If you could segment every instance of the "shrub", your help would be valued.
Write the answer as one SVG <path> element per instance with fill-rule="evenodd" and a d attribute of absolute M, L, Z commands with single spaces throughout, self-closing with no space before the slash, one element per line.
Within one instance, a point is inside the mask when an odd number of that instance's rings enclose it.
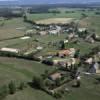
<path fill-rule="evenodd" d="M 44 87 L 43 79 L 40 77 L 34 76 L 32 81 L 33 85 L 34 86 L 39 89 L 43 89 Z"/>
<path fill-rule="evenodd" d="M 61 92 L 55 92 L 54 95 L 55 98 L 61 98 L 62 96 L 61 97 Z"/>

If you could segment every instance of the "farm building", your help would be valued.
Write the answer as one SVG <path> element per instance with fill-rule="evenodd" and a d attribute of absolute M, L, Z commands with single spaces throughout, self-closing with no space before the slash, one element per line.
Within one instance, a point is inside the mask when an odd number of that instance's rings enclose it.
<path fill-rule="evenodd" d="M 68 35 L 68 39 L 73 39 L 75 37 L 75 33 L 71 33 Z"/>
<path fill-rule="evenodd" d="M 65 59 L 53 60 L 53 64 L 56 65 L 66 68 L 66 66 L 71 67 L 69 66 L 74 65 L 78 63 L 79 61 L 79 59 L 73 58 L 68 58 L 70 59 Z"/>
<path fill-rule="evenodd" d="M 22 37 L 19 39 L 26 40 L 24 39 L 29 39 L 31 37 L 28 36 L 24 36 L 26 37 Z"/>
<path fill-rule="evenodd" d="M 69 41 L 68 40 L 64 40 L 64 43 L 68 43 Z"/>
<path fill-rule="evenodd" d="M 49 80 L 50 79 L 54 81 L 57 79 L 60 79 L 62 77 L 61 74 L 62 73 L 57 72 L 49 76 Z"/>
<path fill-rule="evenodd" d="M 42 48 L 44 47 L 39 46 L 35 49 L 40 50 L 44 49 Z"/>
<path fill-rule="evenodd" d="M 27 36 L 31 36 L 35 34 L 37 32 L 34 30 L 27 30 L 25 34 L 23 35 Z"/>
<path fill-rule="evenodd" d="M 88 58 L 85 62 L 88 64 L 92 64 L 93 60 L 93 58 Z"/>
<path fill-rule="evenodd" d="M 53 35 L 57 35 L 59 33 L 58 30 L 51 30 L 50 32 L 49 30 L 49 34 Z"/>
<path fill-rule="evenodd" d="M 40 31 L 38 34 L 42 36 L 47 35 L 49 33 L 46 31 Z"/>
<path fill-rule="evenodd" d="M 75 52 L 75 49 L 73 48 L 68 49 L 62 50 L 57 53 L 59 57 L 72 56 L 74 56 Z"/>
<path fill-rule="evenodd" d="M 86 28 L 80 28 L 79 27 L 78 32 L 82 32 L 86 31 Z"/>
<path fill-rule="evenodd" d="M 1 48 L 0 51 L 10 52 L 14 53 L 18 53 L 19 51 L 19 49 L 9 48 Z"/>

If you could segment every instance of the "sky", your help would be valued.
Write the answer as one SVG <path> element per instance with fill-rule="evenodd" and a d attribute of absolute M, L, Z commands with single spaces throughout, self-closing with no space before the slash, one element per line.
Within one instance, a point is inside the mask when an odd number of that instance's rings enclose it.
<path fill-rule="evenodd" d="M 22 3 L 28 3 L 39 4 L 43 3 L 41 4 L 47 4 L 60 3 L 82 3 L 95 2 L 100 2 L 100 0 L 0 0 L 1 1 L 16 1 Z"/>

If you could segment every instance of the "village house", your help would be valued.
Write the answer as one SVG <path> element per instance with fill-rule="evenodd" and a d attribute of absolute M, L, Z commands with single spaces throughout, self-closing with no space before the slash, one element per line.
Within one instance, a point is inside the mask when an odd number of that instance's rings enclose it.
<path fill-rule="evenodd" d="M 93 38 L 91 37 L 89 38 L 87 38 L 86 41 L 90 43 L 94 43 L 95 42 Z"/>
<path fill-rule="evenodd" d="M 73 58 L 68 58 L 70 59 L 65 59 L 53 60 L 53 64 L 64 68 L 69 67 L 72 65 L 75 65 L 78 61 L 79 63 L 79 59 Z"/>
<path fill-rule="evenodd" d="M 58 56 L 61 57 L 69 56 L 73 57 L 75 53 L 75 49 L 73 48 L 68 49 L 62 50 L 57 53 Z"/>
<path fill-rule="evenodd" d="M 23 35 L 27 36 L 31 36 L 35 33 L 34 30 L 27 30 L 25 34 Z"/>
<path fill-rule="evenodd" d="M 58 30 L 50 30 L 49 33 L 51 35 L 57 35 L 59 33 Z"/>
<path fill-rule="evenodd" d="M 91 66 L 89 70 L 90 73 L 100 73 L 100 67 L 98 63 L 96 62 L 92 62 Z"/>
<path fill-rule="evenodd" d="M 51 25 L 50 27 L 49 34 L 54 35 L 60 34 L 62 29 L 60 26 L 54 25 L 56 26 Z"/>
<path fill-rule="evenodd" d="M 75 33 L 71 33 L 68 35 L 68 39 L 71 40 L 71 39 L 75 38 Z"/>

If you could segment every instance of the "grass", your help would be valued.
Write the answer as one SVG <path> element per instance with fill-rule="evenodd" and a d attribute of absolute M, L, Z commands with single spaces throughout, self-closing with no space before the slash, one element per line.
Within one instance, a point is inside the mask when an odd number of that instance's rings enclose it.
<path fill-rule="evenodd" d="M 2 26 L 0 26 L 0 40 L 5 39 L 6 39 L 19 36 L 23 36 L 25 34 L 25 30 L 27 30 L 27 27 L 31 26 L 30 25 L 26 23 L 24 23 L 22 18 L 12 18 L 14 19 L 4 20 L 4 25 Z M 20 30 L 15 29 L 17 28 L 22 28 L 21 27 L 26 29 Z"/>
<path fill-rule="evenodd" d="M 99 45 L 99 42 L 94 44 L 92 44 L 85 42 L 81 41 L 83 42 L 81 42 L 77 44 L 72 43 L 66 44 L 66 48 L 73 48 L 80 49 L 80 51 L 81 55 L 88 54 L 91 50 L 93 48 L 98 45 Z"/>
<path fill-rule="evenodd" d="M 10 80 L 15 79 L 17 82 L 17 78 L 19 80 L 25 79 L 23 80 L 27 80 L 26 81 L 31 79 L 33 76 L 34 75 L 41 75 L 46 69 L 49 70 L 52 68 L 49 66 L 44 65 L 36 62 L 32 61 L 23 60 L 14 58 L 4 58 L 0 57 L 0 78 L 1 78 L 4 80 L 9 81 L 10 78 Z M 3 84 L 3 80 L 2 82 L 1 86 Z M 3 75 L 3 78 L 2 77 Z"/>
<path fill-rule="evenodd" d="M 32 61 L 23 60 L 14 58 L 7 58 L 3 57 L 2 59 L 0 56 L 0 85 L 5 84 L 6 84 L 11 80 L 15 80 L 17 83 L 23 80 L 24 81 L 31 81 L 33 75 L 40 75 L 46 70 L 50 70 L 54 69 L 50 66 L 45 65 Z M 100 90 L 100 84 L 95 84 L 96 80 L 95 78 L 98 77 L 86 76 L 82 75 L 81 86 L 80 88 L 73 88 L 70 86 L 74 83 L 67 84 L 66 87 L 70 89 L 71 91 L 72 92 L 63 94 L 63 98 L 59 99 L 62 100 L 81 100 L 79 99 L 84 100 L 99 100 L 100 96 L 99 94 Z M 19 91 L 14 94 L 15 95 L 10 95 L 6 97 L 7 98 L 3 100 L 28 100 L 26 99 L 31 100 L 41 100 L 41 98 L 45 100 L 56 100 L 56 99 L 49 95 L 44 92 L 41 91 L 36 89 L 33 89 L 29 87 L 28 87 L 22 91 Z"/>
<path fill-rule="evenodd" d="M 96 31 L 94 32 L 100 36 L 100 27 L 99 29 L 100 25 L 100 16 L 93 16 L 86 18 L 80 21 L 80 26 L 86 27 L 90 30 L 94 30 Z"/>
<path fill-rule="evenodd" d="M 14 79 L 14 80 L 18 81 L 16 80 L 24 80 L 28 81 L 29 79 L 29 82 L 34 74 L 36 75 L 39 75 L 43 73 L 46 69 L 50 70 L 51 68 L 51 66 L 47 66 L 31 61 L 22 60 L 9 58 L 0 58 L 1 59 L 3 59 L 0 62 L 0 82 L 1 86 L 4 82 L 6 83 L 10 80 Z M 100 96 L 99 94 L 100 90 L 100 84 L 95 84 L 96 80 L 95 77 L 91 76 L 83 76 L 85 75 L 82 76 L 81 87 L 79 88 L 73 88 L 71 87 L 72 83 L 66 85 L 66 87 L 72 90 L 70 93 L 67 93 L 63 94 L 63 98 L 59 99 L 62 100 L 81 100 L 79 99 L 84 100 L 99 100 Z M 44 92 L 43 92 L 40 90 L 33 89 L 29 87 L 23 90 L 24 91 L 20 91 L 16 92 L 14 95 L 10 95 L 4 100 L 28 100 L 26 99 L 31 100 L 41 100 L 41 98 L 45 100 L 56 100 L 56 99 L 49 95 Z M 1 78 L 3 74 L 3 79 L 1 79 Z M 13 65 L 12 63 L 13 60 Z M 1 83 L 2 81 L 3 83 Z"/>
<path fill-rule="evenodd" d="M 33 20 L 33 21 L 45 19 L 52 18 L 73 18 L 80 19 L 82 15 L 80 14 L 84 13 L 89 16 L 94 16 L 95 15 L 96 17 L 95 12 L 96 11 L 90 11 L 86 10 L 85 12 L 83 11 L 81 10 L 83 9 L 78 8 L 80 9 L 74 8 L 75 9 L 71 8 L 73 9 L 62 8 L 58 8 L 58 10 L 61 12 L 58 14 L 48 13 L 34 14 L 28 14 L 28 19 Z M 69 12 L 70 13 L 66 13 L 65 11 L 69 11 Z M 74 13 L 71 13 L 70 11 L 74 11 Z"/>
<path fill-rule="evenodd" d="M 6 84 L 11 80 L 15 80 L 17 83 L 21 81 L 25 81 L 27 82 L 32 80 L 33 75 L 41 75 L 46 70 L 51 70 L 54 68 L 51 66 L 49 66 L 38 63 L 33 61 L 29 61 L 20 59 L 12 58 L 0 57 L 0 86 L 4 84 Z M 100 98 L 100 84 L 95 84 L 96 81 L 95 78 L 86 76 L 82 76 L 81 87 L 79 88 L 73 88 L 71 87 L 72 83 L 65 85 L 70 89 L 72 89 L 71 93 L 65 93 L 63 97 L 59 100 L 99 100 Z M 54 42 L 62 40 L 67 37 L 67 33 L 59 36 L 49 35 L 43 36 L 33 35 L 35 36 L 27 40 L 21 40 L 20 38 L 1 41 L 0 42 L 0 47 L 7 47 L 23 49 L 21 48 L 27 48 L 31 40 L 32 42 L 33 45 L 37 44 L 45 47 L 45 49 L 39 54 L 44 54 L 44 53 L 52 51 L 52 52 L 57 50 L 56 49 L 52 47 L 47 47 L 47 43 L 52 41 Z M 22 18 L 13 18 L 15 19 L 7 20 L 3 23 L 5 23 L 3 27 L 0 27 L 0 40 L 3 39 L 7 39 L 13 37 L 19 36 L 23 36 L 23 35 L 30 25 L 25 23 L 24 23 Z M 42 100 L 56 100 L 56 99 L 42 91 L 30 88 L 30 86 L 22 91 L 19 91 L 15 93 L 17 94 L 6 96 L 8 97 L 4 100 Z M 83 13 L 83 11 L 80 11 L 80 9 L 64 9 L 59 8 L 60 11 L 61 9 L 61 13 L 55 15 L 51 13 L 33 14 L 28 14 L 28 18 L 34 21 L 37 20 L 52 18 L 73 18 L 80 19 L 81 17 L 81 13 Z M 89 17 L 84 19 L 81 21 L 80 22 L 81 25 L 80 26 L 91 28 L 96 30 L 96 33 L 100 35 L 100 16 L 95 15 L 94 12 L 96 11 L 88 11 L 88 10 L 84 12 L 89 16 Z M 80 48 L 81 50 L 81 54 L 88 53 L 92 47 L 93 47 L 100 43 L 91 44 L 84 42 L 80 42 L 80 44 L 73 44 L 67 45 L 67 49 L 69 47 Z M 17 30 L 15 29 L 20 27 L 26 27 L 26 29 L 22 31 L 21 30 Z M 35 39 L 39 39 L 40 43 L 35 43 L 33 40 Z M 74 13 L 65 13 L 66 10 L 68 11 L 72 11 L 74 10 Z"/>

